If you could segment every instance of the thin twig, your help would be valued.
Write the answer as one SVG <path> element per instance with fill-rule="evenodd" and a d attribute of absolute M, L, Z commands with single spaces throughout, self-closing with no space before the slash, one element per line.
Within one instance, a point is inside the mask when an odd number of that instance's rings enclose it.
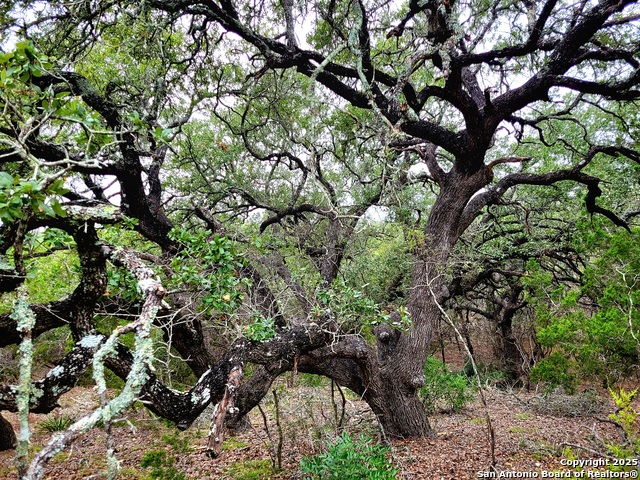
<path fill-rule="evenodd" d="M 455 325 L 449 316 L 437 300 L 432 288 L 430 290 L 434 301 L 446 321 L 453 329 L 463 345 L 472 365 L 477 383 L 479 392 L 484 409 L 487 426 L 487 430 L 490 447 L 492 462 L 491 466 L 495 468 L 496 464 L 495 447 L 495 433 L 491 419 L 487 402 L 484 394 L 484 390 L 480 375 L 474 358 L 464 337 Z"/>

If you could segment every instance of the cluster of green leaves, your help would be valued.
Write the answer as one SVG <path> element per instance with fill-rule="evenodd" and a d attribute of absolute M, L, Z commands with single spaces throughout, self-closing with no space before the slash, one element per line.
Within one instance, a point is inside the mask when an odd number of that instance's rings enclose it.
<path fill-rule="evenodd" d="M 453 373 L 449 371 L 446 365 L 435 358 L 431 356 L 426 359 L 424 370 L 425 378 L 425 385 L 419 389 L 419 393 L 424 403 L 427 410 L 432 413 L 439 409 L 441 410 L 454 412 L 463 409 L 474 397 L 474 388 L 470 383 L 468 377 L 463 373 Z"/>
<path fill-rule="evenodd" d="M 246 328 L 246 336 L 253 340 L 261 342 L 270 340 L 275 337 L 277 332 L 274 320 L 270 317 L 266 317 L 257 312 L 252 317 L 252 321 Z"/>
<path fill-rule="evenodd" d="M 48 185 L 42 182 L 32 179 L 26 180 L 17 176 L 13 176 L 6 172 L 0 172 L 0 220 L 8 223 L 23 217 L 23 207 L 30 207 L 34 214 L 39 215 L 66 217 L 66 213 L 56 197 L 51 195 L 62 195 L 68 192 L 64 187 L 64 180 L 56 179 Z"/>
<path fill-rule="evenodd" d="M 0 172 L 0 220 L 7 223 L 23 217 L 25 207 L 30 208 L 35 215 L 56 216 L 65 217 L 66 213 L 56 198 L 68 192 L 64 187 L 64 180 L 55 172 L 40 171 L 36 161 L 30 157 L 29 152 L 6 132 L 21 132 L 19 137 L 27 139 L 37 131 L 42 121 L 55 113 L 64 102 L 70 92 L 55 92 L 51 87 L 43 91 L 34 81 L 49 72 L 52 67 L 49 59 L 38 51 L 30 41 L 17 42 L 14 51 L 0 54 L 0 128 L 0 145 L 4 145 L 28 162 L 33 173 L 28 179 L 24 169 L 18 168 L 15 163 L 6 164 L 6 171 Z"/>
<path fill-rule="evenodd" d="M 202 311 L 210 312 L 229 313 L 235 312 L 242 303 L 244 296 L 244 292 L 249 283 L 249 279 L 240 277 L 239 271 L 244 265 L 244 259 L 231 240 L 226 237 L 214 234 L 207 230 L 193 232 L 175 228 L 170 233 L 170 237 L 181 245 L 181 251 L 173 257 L 171 265 L 174 274 L 170 280 L 170 286 L 181 288 L 190 287 L 201 293 L 200 304 Z"/>
<path fill-rule="evenodd" d="M 541 359 L 530 371 L 530 380 L 534 383 L 545 383 L 547 391 L 551 391 L 558 387 L 562 387 L 567 393 L 574 393 L 577 387 L 576 364 L 575 360 L 565 357 L 562 352 L 556 351 Z"/>
<path fill-rule="evenodd" d="M 18 42 L 15 51 L 0 55 L 0 94 L 0 101 L 10 115 L 0 116 L 0 124 L 4 124 L 14 130 L 23 129 L 23 138 L 28 139 L 31 135 L 39 133 L 38 127 L 46 126 L 47 135 L 51 135 L 58 140 L 74 139 L 66 145 L 70 150 L 79 155 L 94 154 L 111 141 L 112 135 L 107 132 L 100 116 L 94 111 L 86 107 L 82 100 L 71 95 L 69 90 L 55 90 L 50 86 L 42 91 L 36 80 L 46 74 L 53 75 L 51 59 L 39 52 L 31 42 Z M 75 128 L 79 124 L 83 128 Z M 56 210 L 57 215 L 63 214 Z"/>
<path fill-rule="evenodd" d="M 365 226 L 359 235 L 354 238 L 349 247 L 348 253 L 349 259 L 345 264 L 344 273 L 345 281 L 351 285 L 359 285 L 366 290 L 367 296 L 377 303 L 390 306 L 399 306 L 404 303 L 406 290 L 409 286 L 412 263 L 411 250 L 411 240 L 413 232 L 396 222 L 371 222 Z"/>
<path fill-rule="evenodd" d="M 319 288 L 315 296 L 319 301 L 314 307 L 312 314 L 316 319 L 328 315 L 336 318 L 339 322 L 344 333 L 361 333 L 363 329 L 368 330 L 381 323 L 386 323 L 390 326 L 405 331 L 412 325 L 408 310 L 402 306 L 397 310 L 399 318 L 386 312 L 375 302 L 361 291 L 347 284 L 341 280 L 337 280 L 328 288 Z"/>
<path fill-rule="evenodd" d="M 327 452 L 311 457 L 306 457 L 301 460 L 301 469 L 304 474 L 309 475 L 306 479 L 317 480 L 389 480 L 396 479 L 399 471 L 388 457 L 391 451 L 388 447 L 377 444 L 370 438 L 362 436 L 356 437 L 344 431 L 333 443 L 329 442 Z"/>
<path fill-rule="evenodd" d="M 107 289 L 104 293 L 104 296 L 111 296 L 116 295 L 123 300 L 127 302 L 135 302 L 139 297 L 138 285 L 137 281 L 131 272 L 125 269 L 119 268 L 110 268 L 107 272 Z"/>
<path fill-rule="evenodd" d="M 12 87 L 22 86 L 28 82 L 34 77 L 41 77 L 48 70 L 52 68 L 52 65 L 47 57 L 39 53 L 31 41 L 22 41 L 17 43 L 14 51 L 5 53 L 0 52 L 0 86 L 4 87 L 6 96 Z M 31 93 L 36 93 L 40 90 L 36 88 L 33 92 L 22 92 L 26 94 Z M 6 100 L 5 96 L 2 100 Z"/>

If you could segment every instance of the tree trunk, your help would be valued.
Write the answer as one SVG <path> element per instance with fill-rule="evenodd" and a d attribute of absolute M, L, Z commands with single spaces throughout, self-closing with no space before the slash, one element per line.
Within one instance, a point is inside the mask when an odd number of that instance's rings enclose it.
<path fill-rule="evenodd" d="M 408 306 L 413 326 L 405 333 L 385 325 L 378 326 L 375 330 L 377 344 L 374 350 L 364 340 L 350 337 L 335 345 L 310 352 L 301 358 L 299 364 L 300 371 L 325 375 L 362 396 L 377 416 L 387 436 L 404 438 L 409 437 L 429 436 L 433 434 L 423 403 L 419 396 L 419 389 L 425 384 L 424 365 L 428 355 L 434 326 L 440 315 L 441 305 L 449 296 L 445 281 L 445 269 L 450 253 L 468 224 L 474 217 L 467 220 L 463 214 L 470 198 L 490 181 L 490 171 L 462 172 L 454 167 L 449 173 L 439 173 L 441 190 L 429 216 L 422 244 L 417 246 Z"/>
<path fill-rule="evenodd" d="M 14 431 L 12 426 L 8 420 L 6 420 L 0 413 L 0 451 L 11 450 L 16 448 L 17 443 L 17 439 Z"/>
<path fill-rule="evenodd" d="M 418 395 L 417 389 L 409 386 L 399 378 L 392 376 L 387 376 L 383 372 L 376 383 L 376 387 L 370 384 L 363 397 L 377 417 L 387 437 L 402 438 L 428 436 L 434 436 L 423 402 Z"/>
<path fill-rule="evenodd" d="M 525 302 L 518 302 L 523 289 L 522 285 L 512 285 L 508 296 L 497 299 L 497 306 L 494 315 L 498 327 L 497 332 L 499 336 L 499 350 L 496 355 L 501 361 L 509 380 L 516 382 L 520 382 L 525 374 L 523 368 L 523 358 L 517 344 L 517 340 L 513 331 L 513 320 L 517 312 L 527 305 Z"/>
<path fill-rule="evenodd" d="M 499 330 L 501 337 L 502 348 L 501 357 L 502 362 L 509 380 L 516 382 L 520 381 L 523 374 L 522 363 L 523 359 L 517 346 L 517 341 L 513 332 L 513 327 L 512 322 L 513 314 L 505 321 L 499 323 Z"/>
<path fill-rule="evenodd" d="M 383 324 L 375 329 L 377 341 L 375 350 L 360 337 L 349 336 L 335 344 L 310 351 L 300 356 L 298 364 L 299 371 L 327 376 L 343 386 L 351 389 L 367 402 L 379 420 L 386 435 L 401 438 L 433 435 L 423 403 L 419 396 L 419 390 L 425 383 L 424 366 L 429 350 L 435 323 L 439 317 L 441 305 L 449 296 L 445 280 L 445 269 L 450 253 L 470 221 L 474 218 L 463 215 L 471 197 L 490 181 L 490 171 L 463 172 L 455 168 L 449 172 L 440 174 L 440 192 L 430 214 L 422 244 L 416 247 L 416 255 L 408 306 L 412 321 L 410 330 L 404 333 Z M 256 402 L 256 391 L 266 391 L 276 371 L 266 375 L 255 382 L 256 389 L 241 388 L 238 393 L 239 418 Z M 294 368 L 288 364 L 285 369 Z"/>
<path fill-rule="evenodd" d="M 449 173 L 439 172 L 440 192 L 431 210 L 425 231 L 424 242 L 417 248 L 408 306 L 413 325 L 409 331 L 403 334 L 379 330 L 376 335 L 378 339 L 378 359 L 380 371 L 378 384 L 370 378 L 364 397 L 377 415 L 388 435 L 402 437 L 429 436 L 432 432 L 424 407 L 418 393 L 425 382 L 424 365 L 428 355 L 434 326 L 439 318 L 442 304 L 449 296 L 445 281 L 445 268 L 451 252 L 466 227 L 463 214 L 470 198 L 490 181 L 490 173 L 485 168 L 474 172 L 463 172 L 454 167 Z"/>

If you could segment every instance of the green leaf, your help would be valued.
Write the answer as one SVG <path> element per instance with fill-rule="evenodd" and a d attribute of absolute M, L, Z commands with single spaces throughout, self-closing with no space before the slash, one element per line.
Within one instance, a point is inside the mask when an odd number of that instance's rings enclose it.
<path fill-rule="evenodd" d="M 6 172 L 0 172 L 0 188 L 8 188 L 12 186 L 14 182 L 14 180 L 13 176 L 12 176 Z"/>
<path fill-rule="evenodd" d="M 55 217 L 55 213 L 53 209 L 48 205 L 44 202 L 41 201 L 37 204 L 39 205 L 39 209 L 44 212 L 47 216 Z"/>
<path fill-rule="evenodd" d="M 67 216 L 66 212 L 62 206 L 57 200 L 53 199 L 51 202 L 51 207 L 57 216 L 64 218 Z"/>

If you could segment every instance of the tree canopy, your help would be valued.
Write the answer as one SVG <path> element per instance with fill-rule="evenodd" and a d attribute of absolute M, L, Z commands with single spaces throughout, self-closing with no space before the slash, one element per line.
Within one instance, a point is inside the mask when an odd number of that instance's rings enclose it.
<path fill-rule="evenodd" d="M 69 329 L 73 344 L 39 381 L 26 374 L 19 386 L 0 386 L 0 409 L 17 411 L 26 394 L 31 411 L 50 411 L 90 364 L 100 387 L 105 367 L 126 381 L 123 395 L 109 400 L 90 422 L 110 419 L 107 403 L 142 398 L 150 409 L 186 429 L 209 403 L 223 400 L 229 375 L 253 365 L 235 393 L 235 420 L 255 406 L 280 374 L 292 370 L 325 375 L 363 397 L 389 435 L 405 437 L 431 434 L 426 412 L 418 395 L 435 325 L 445 308 L 466 309 L 507 325 L 535 289 L 525 281 L 537 264 L 561 284 L 580 283 L 596 253 L 580 251 L 571 239 L 583 207 L 586 221 L 603 216 L 610 226 L 630 230 L 637 213 L 640 76 L 640 9 L 636 1 L 604 0 L 599 2 L 472 0 L 267 2 L 165 0 L 68 2 L 8 2 L 1 12 L 3 51 L 0 55 L 0 286 L 5 310 L 0 316 L 0 347 L 23 343 L 56 329 Z M 171 378 L 149 354 L 148 341 L 164 343 L 194 374 L 184 391 L 172 387 Z M 43 285 L 43 257 L 50 268 L 70 268 L 72 275 Z M 53 447 L 37 457 L 45 462 Z"/>

